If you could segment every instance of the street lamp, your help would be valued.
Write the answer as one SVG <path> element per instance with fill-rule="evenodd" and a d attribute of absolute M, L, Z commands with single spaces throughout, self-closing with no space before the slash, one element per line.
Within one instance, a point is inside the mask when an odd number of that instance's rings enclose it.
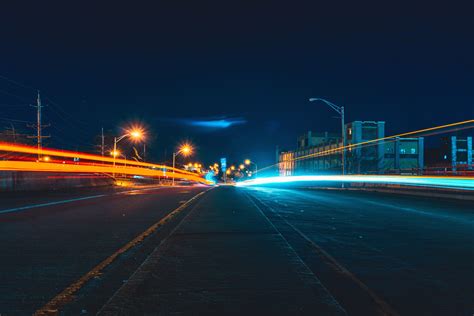
<path fill-rule="evenodd" d="M 175 175 L 174 177 L 175 171 L 175 164 L 176 156 L 178 156 L 180 154 L 184 155 L 182 156 L 187 156 L 191 155 L 193 151 L 193 147 L 189 144 L 185 143 L 186 144 L 181 145 L 178 151 L 173 153 L 173 171 L 172 184 L 174 187 L 175 183 Z"/>
<path fill-rule="evenodd" d="M 119 137 L 114 137 L 114 148 L 112 152 L 113 160 L 113 177 L 115 177 L 115 171 L 116 157 L 120 154 L 117 150 L 117 143 L 121 141 L 123 139 L 127 137 L 131 138 L 131 139 L 136 141 L 140 140 L 144 138 L 144 134 L 142 130 L 140 129 L 132 129 L 134 130 L 127 131 L 127 133 Z"/>
<path fill-rule="evenodd" d="M 116 151 L 111 151 L 110 154 L 112 156 L 115 158 L 116 157 L 122 156 L 125 160 L 125 168 L 127 165 L 127 157 L 118 150 L 114 150 Z"/>
<path fill-rule="evenodd" d="M 309 101 L 311 102 L 316 101 L 320 101 L 325 103 L 329 106 L 339 114 L 341 118 L 341 128 L 343 149 L 342 150 L 342 175 L 345 175 L 345 153 L 346 139 L 345 126 L 344 119 L 345 121 L 344 107 L 342 106 L 338 106 L 324 99 L 320 98 L 310 98 Z M 344 182 L 342 182 L 342 187 L 344 187 Z"/>
<path fill-rule="evenodd" d="M 244 165 L 251 165 L 251 164 L 255 165 L 255 172 L 253 173 L 257 174 L 258 170 L 257 164 L 253 162 L 249 159 L 245 159 L 244 163 L 246 164 Z"/>
<path fill-rule="evenodd" d="M 110 153 L 111 156 L 116 157 L 121 155 L 120 151 L 116 150 L 112 151 Z"/>

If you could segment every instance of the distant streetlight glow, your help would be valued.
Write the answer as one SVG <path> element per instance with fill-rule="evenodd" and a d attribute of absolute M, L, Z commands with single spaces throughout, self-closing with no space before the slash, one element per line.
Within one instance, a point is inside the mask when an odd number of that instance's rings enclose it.
<path fill-rule="evenodd" d="M 251 165 L 251 164 L 255 165 L 255 169 L 254 173 L 256 174 L 258 172 L 258 168 L 256 163 L 253 162 L 249 159 L 245 159 L 244 163 L 246 164 L 244 165 Z"/>
<path fill-rule="evenodd" d="M 186 157 L 187 156 L 191 155 L 193 153 L 194 149 L 192 145 L 188 143 L 183 143 L 178 149 L 178 151 L 173 153 L 173 173 L 172 184 L 174 187 L 175 183 L 175 176 L 174 178 L 175 170 L 175 166 L 176 156 L 180 155 L 181 154 Z M 192 166 L 192 163 L 190 163 L 190 166 Z"/>
<path fill-rule="evenodd" d="M 118 150 L 114 150 L 110 152 L 110 155 L 114 157 L 116 157 L 120 156 L 121 152 Z"/>
<path fill-rule="evenodd" d="M 135 140 L 140 140 L 143 136 L 143 135 L 142 131 L 139 130 L 135 130 L 130 132 L 130 137 Z"/>
<path fill-rule="evenodd" d="M 188 156 L 192 154 L 193 153 L 193 149 L 192 145 L 188 143 L 183 143 L 179 148 L 178 152 L 176 152 L 176 155 L 182 154 L 184 156 Z"/>
<path fill-rule="evenodd" d="M 115 169 L 115 161 L 116 157 L 120 154 L 117 154 L 117 143 L 121 141 L 123 139 L 127 137 L 128 137 L 135 141 L 139 141 L 143 139 L 144 139 L 144 129 L 140 127 L 133 127 L 129 130 L 127 130 L 125 134 L 119 137 L 114 137 L 114 148 L 112 152 L 112 155 L 114 159 L 113 162 L 113 166 Z M 113 177 L 115 177 L 115 170 L 114 168 Z"/>

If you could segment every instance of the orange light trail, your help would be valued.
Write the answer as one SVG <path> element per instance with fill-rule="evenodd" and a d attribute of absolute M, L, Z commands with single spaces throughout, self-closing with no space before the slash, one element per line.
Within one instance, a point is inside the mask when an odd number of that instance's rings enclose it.
<path fill-rule="evenodd" d="M 38 155 L 38 154 L 43 155 L 67 158 L 78 158 L 82 159 L 109 163 L 113 163 L 114 161 L 113 157 L 108 157 L 78 152 L 66 151 L 67 150 L 46 149 L 44 148 L 40 151 L 35 147 L 30 146 L 13 144 L 2 142 L 0 142 L 0 151 L 14 152 L 19 153 Z M 126 164 L 132 166 L 137 166 L 153 168 L 160 169 L 167 168 L 165 169 L 171 171 L 174 169 L 168 166 L 134 161 L 135 160 L 115 159 L 116 164 Z M 195 175 L 194 173 L 186 171 L 181 169 L 175 168 L 175 172 L 191 175 Z"/>
<path fill-rule="evenodd" d="M 210 184 L 208 181 L 198 176 L 194 173 L 160 164 L 145 163 L 132 160 L 116 159 L 116 166 L 114 169 L 111 164 L 115 160 L 111 157 L 106 157 L 90 154 L 63 150 L 49 149 L 44 148 L 40 150 L 36 147 L 0 142 L 0 151 L 37 155 L 39 154 L 53 157 L 72 158 L 77 158 L 90 161 L 80 163 L 69 161 L 62 163 L 52 159 L 48 162 L 7 160 L 0 161 L 0 170 L 17 171 L 52 172 L 69 172 L 74 173 L 78 172 L 95 173 L 113 173 L 154 177 L 159 177 L 180 178 L 201 183 Z M 101 162 L 107 164 L 94 165 L 91 161 Z M 173 175 L 173 168 L 176 173 Z"/>
<path fill-rule="evenodd" d="M 190 175 L 176 172 L 173 176 L 173 172 L 165 172 L 161 169 L 156 170 L 145 168 L 126 166 L 128 167 L 121 166 L 117 166 L 114 168 L 109 165 L 96 165 L 96 166 L 76 164 L 49 163 L 41 162 L 17 161 L 0 161 L 0 170 L 11 171 L 51 172 L 83 173 L 112 173 L 115 168 L 115 173 L 120 174 L 135 175 L 153 177 L 169 177 L 182 178 L 188 180 L 206 184 L 210 184 L 209 181 L 194 174 Z"/>

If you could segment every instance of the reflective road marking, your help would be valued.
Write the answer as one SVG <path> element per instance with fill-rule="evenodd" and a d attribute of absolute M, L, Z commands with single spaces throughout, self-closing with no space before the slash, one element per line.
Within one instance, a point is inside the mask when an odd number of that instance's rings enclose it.
<path fill-rule="evenodd" d="M 0 214 L 15 212 L 26 210 L 34 208 L 49 206 L 68 203 L 78 201 L 97 198 L 107 196 L 105 195 L 92 195 L 94 196 L 89 196 L 72 199 L 44 203 L 38 204 L 29 205 L 21 207 L 14 208 L 8 209 L 0 210 Z"/>

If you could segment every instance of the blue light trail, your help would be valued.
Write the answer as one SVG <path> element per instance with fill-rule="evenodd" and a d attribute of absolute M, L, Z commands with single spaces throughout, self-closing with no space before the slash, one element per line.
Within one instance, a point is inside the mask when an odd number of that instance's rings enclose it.
<path fill-rule="evenodd" d="M 474 178 L 454 177 L 413 176 L 393 176 L 379 175 L 381 176 L 365 175 L 309 175 L 305 176 L 290 176 L 264 177 L 238 182 L 235 184 L 238 186 L 254 186 L 272 184 L 315 182 L 317 183 L 332 182 L 357 183 L 363 183 L 394 184 L 411 186 L 424 187 L 447 188 L 451 189 L 474 190 Z"/>

